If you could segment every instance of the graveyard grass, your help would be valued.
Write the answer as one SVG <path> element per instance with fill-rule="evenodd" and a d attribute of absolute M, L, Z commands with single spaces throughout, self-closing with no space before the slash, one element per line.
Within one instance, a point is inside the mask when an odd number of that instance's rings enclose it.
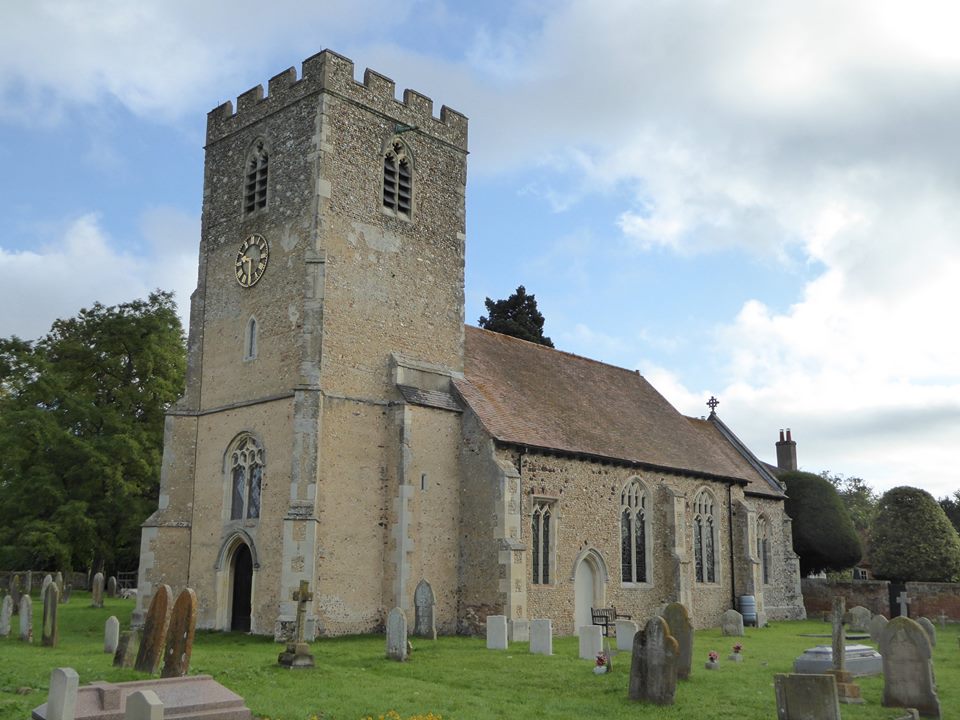
<path fill-rule="evenodd" d="M 446 720 L 478 720 L 533 717 L 558 718 L 683 718 L 765 720 L 776 716 L 773 686 L 773 673 L 791 671 L 793 659 L 808 647 L 829 643 L 829 638 L 800 637 L 802 633 L 828 634 L 831 626 L 819 620 L 776 624 L 760 630 L 748 627 L 744 638 L 722 637 L 718 628 L 696 632 L 691 680 L 679 683 L 673 707 L 644 706 L 627 700 L 630 653 L 615 654 L 612 674 L 593 675 L 591 662 L 577 659 L 577 638 L 554 638 L 554 657 L 529 655 L 526 643 L 515 643 L 506 651 L 487 651 L 484 638 L 442 637 L 435 642 L 411 636 L 414 651 L 408 663 L 386 661 L 384 636 L 361 636 L 319 640 L 311 644 L 317 667 L 311 670 L 289 670 L 278 667 L 275 659 L 283 647 L 267 639 L 234 633 L 197 632 L 190 674 L 207 674 L 244 697 L 255 717 L 276 720 L 353 720 L 437 715 Z M 60 606 L 60 645 L 55 649 L 40 647 L 41 606 L 35 601 L 33 645 L 17 640 L 18 618 L 14 615 L 11 636 L 0 640 L 0 720 L 27 720 L 31 709 L 45 702 L 50 672 L 54 667 L 73 666 L 84 685 L 95 680 L 117 682 L 145 678 L 134 670 L 112 668 L 112 656 L 102 652 L 104 622 L 113 613 L 127 628 L 134 602 L 106 597 L 104 609 L 91 608 L 89 593 L 74 593 L 70 603 Z M 960 625 L 939 629 L 934 668 L 944 718 L 960 716 Z M 859 678 L 866 705 L 841 705 L 843 720 L 890 720 L 900 713 L 881 706 L 882 678 Z M 703 666 L 711 649 L 720 655 L 720 669 L 708 672 Z M 744 661 L 737 664 L 726 659 L 735 643 L 742 642 Z"/>

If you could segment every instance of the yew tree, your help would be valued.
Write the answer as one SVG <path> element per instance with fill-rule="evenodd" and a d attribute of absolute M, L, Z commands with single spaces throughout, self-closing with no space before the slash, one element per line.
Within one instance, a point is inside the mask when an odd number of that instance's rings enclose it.
<path fill-rule="evenodd" d="M 537 306 L 535 295 L 526 293 L 525 288 L 521 284 L 511 296 L 504 300 L 493 301 L 489 297 L 484 300 L 488 315 L 479 318 L 479 327 L 550 347 L 554 347 L 551 339 L 543 335 L 544 318 Z"/>

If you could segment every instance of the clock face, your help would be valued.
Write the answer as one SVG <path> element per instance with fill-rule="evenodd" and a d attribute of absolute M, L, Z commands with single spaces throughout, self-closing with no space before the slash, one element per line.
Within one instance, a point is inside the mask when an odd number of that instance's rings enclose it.
<path fill-rule="evenodd" d="M 261 278 L 267 267 L 269 255 L 269 248 L 266 240 L 262 235 L 254 234 L 248 237 L 242 242 L 236 259 L 235 272 L 237 280 L 242 287 L 251 287 Z"/>

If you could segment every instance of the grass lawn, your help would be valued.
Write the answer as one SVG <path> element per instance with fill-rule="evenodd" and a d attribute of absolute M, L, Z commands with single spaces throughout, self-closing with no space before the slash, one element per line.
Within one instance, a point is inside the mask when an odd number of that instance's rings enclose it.
<path fill-rule="evenodd" d="M 693 673 L 690 681 L 679 683 L 674 706 L 662 708 L 627 701 L 630 653 L 618 654 L 611 674 L 594 676 L 591 663 L 577 659 L 577 638 L 555 638 L 553 657 L 530 656 L 524 643 L 505 651 L 487 651 L 482 638 L 442 637 L 435 642 L 411 638 L 415 650 L 409 663 L 387 662 L 383 636 L 355 636 L 312 643 L 317 668 L 292 672 L 278 667 L 275 660 L 282 647 L 266 639 L 231 633 L 197 632 L 190 674 L 208 674 L 242 696 L 257 717 L 275 720 L 356 720 L 395 711 L 403 718 L 432 712 L 445 720 L 543 717 L 550 718 L 677 718 L 767 720 L 776 716 L 772 674 L 791 671 L 793 659 L 808 647 L 830 641 L 800 636 L 804 633 L 829 633 L 829 625 L 819 621 L 782 623 L 760 630 L 747 628 L 742 664 L 725 661 L 736 639 L 722 637 L 718 628 L 696 633 Z M 98 679 L 117 682 L 142 678 L 141 673 L 112 668 L 112 656 L 102 653 L 103 627 L 108 616 L 116 614 L 125 628 L 134 602 L 107 598 L 104 609 L 89 608 L 89 594 L 75 592 L 70 603 L 60 607 L 60 645 L 54 649 L 40 647 L 41 603 L 35 602 L 34 644 L 28 645 L 17 640 L 18 618 L 14 615 L 12 636 L 0 639 L 0 720 L 27 720 L 31 709 L 45 702 L 51 668 L 63 666 L 76 668 L 82 685 Z M 943 718 L 960 717 L 960 626 L 953 625 L 939 631 L 934 661 Z M 844 720 L 890 720 L 900 713 L 881 707 L 882 677 L 860 679 L 865 706 L 841 706 Z M 720 653 L 720 670 L 708 671 L 702 667 L 710 649 Z"/>

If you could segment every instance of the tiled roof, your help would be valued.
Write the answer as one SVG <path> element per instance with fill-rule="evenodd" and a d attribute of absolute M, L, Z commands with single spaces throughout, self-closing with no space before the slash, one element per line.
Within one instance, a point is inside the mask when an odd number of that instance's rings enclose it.
<path fill-rule="evenodd" d="M 714 437 L 674 409 L 639 373 L 467 325 L 465 337 L 465 377 L 455 381 L 456 388 L 490 434 L 499 441 L 536 448 L 617 460 L 650 467 L 735 480 L 750 486 L 766 484 L 756 470 L 718 434 Z"/>

